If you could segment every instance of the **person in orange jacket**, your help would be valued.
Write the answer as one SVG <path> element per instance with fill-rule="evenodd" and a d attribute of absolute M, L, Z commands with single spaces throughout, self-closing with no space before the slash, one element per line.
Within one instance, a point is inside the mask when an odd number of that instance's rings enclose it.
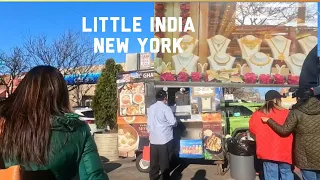
<path fill-rule="evenodd" d="M 284 123 L 290 111 L 281 106 L 281 100 L 282 96 L 279 92 L 274 90 L 269 90 L 265 95 L 265 104 L 261 108 L 254 112 L 249 122 L 249 128 L 251 133 L 255 135 L 256 139 L 256 150 L 258 159 L 263 160 L 263 166 L 264 176 L 265 180 L 278 180 L 281 176 L 281 180 L 293 180 L 294 176 L 292 170 L 292 148 L 293 136 L 291 135 L 285 138 L 281 137 L 276 133 L 267 125 L 261 121 L 261 117 L 269 117 L 276 121 L 277 123 L 282 124 Z"/>

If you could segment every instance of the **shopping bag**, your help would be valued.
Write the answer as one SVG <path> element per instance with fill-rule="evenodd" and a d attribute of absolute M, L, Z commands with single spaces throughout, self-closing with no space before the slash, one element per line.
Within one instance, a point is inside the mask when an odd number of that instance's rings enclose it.
<path fill-rule="evenodd" d="M 150 146 L 144 146 L 143 151 L 142 159 L 146 161 L 150 161 Z"/>
<path fill-rule="evenodd" d="M 15 166 L 12 166 L 6 169 L 0 169 L 0 179 L 7 180 L 20 180 L 21 178 L 22 171 L 19 165 Z"/>

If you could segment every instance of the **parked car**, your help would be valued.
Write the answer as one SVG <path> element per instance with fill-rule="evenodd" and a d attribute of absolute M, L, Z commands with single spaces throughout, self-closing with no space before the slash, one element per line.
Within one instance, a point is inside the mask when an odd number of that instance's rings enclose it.
<path fill-rule="evenodd" d="M 229 133 L 234 137 L 241 133 L 245 132 L 248 130 L 249 126 L 249 120 L 254 111 L 260 107 L 261 107 L 262 104 L 256 103 L 230 103 L 229 106 L 226 107 L 226 111 L 227 115 L 229 118 L 230 125 L 229 128 Z"/>
<path fill-rule="evenodd" d="M 74 112 L 79 115 L 80 115 L 80 120 L 85 121 L 89 126 L 91 130 L 91 134 L 93 135 L 93 134 L 98 132 L 102 132 L 105 130 L 103 129 L 97 129 L 97 127 L 95 123 L 94 113 L 93 112 L 92 108 L 88 107 L 73 107 Z"/>

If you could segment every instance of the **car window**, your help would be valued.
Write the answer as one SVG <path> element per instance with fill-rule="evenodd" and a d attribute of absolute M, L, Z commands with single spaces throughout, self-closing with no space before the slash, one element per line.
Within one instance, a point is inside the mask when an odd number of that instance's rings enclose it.
<path fill-rule="evenodd" d="M 242 116 L 251 116 L 253 112 L 249 109 L 248 108 L 243 106 L 239 106 L 238 108 L 239 108 L 241 115 Z"/>
<path fill-rule="evenodd" d="M 81 112 L 85 117 L 90 118 L 94 118 L 94 114 L 93 111 L 84 111 L 82 112 Z"/>

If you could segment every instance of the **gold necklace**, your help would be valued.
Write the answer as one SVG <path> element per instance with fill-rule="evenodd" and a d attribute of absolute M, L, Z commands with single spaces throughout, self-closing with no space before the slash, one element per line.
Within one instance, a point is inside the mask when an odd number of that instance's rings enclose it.
<path fill-rule="evenodd" d="M 240 47 L 244 50 L 243 51 L 248 58 L 249 56 L 249 55 L 246 49 L 242 43 L 240 43 Z M 257 50 L 260 51 L 260 48 Z"/>
<path fill-rule="evenodd" d="M 231 59 L 229 55 L 228 54 L 228 59 L 223 62 L 221 62 L 216 59 L 217 53 L 214 55 L 214 61 L 219 65 L 223 65 L 227 64 L 230 60 Z"/>
<path fill-rule="evenodd" d="M 280 52 L 280 51 L 276 45 L 274 43 L 272 39 L 270 39 L 271 42 L 275 48 L 278 52 L 279 53 L 278 58 L 281 62 L 282 61 L 286 58 L 285 57 L 284 53 L 287 47 L 288 41 L 287 39 L 286 42 L 286 43 L 284 48 L 282 52 Z"/>
<path fill-rule="evenodd" d="M 211 40 L 213 43 L 213 48 L 215 49 L 216 53 L 220 52 L 221 50 L 224 46 L 227 40 L 227 38 L 225 38 L 225 40 L 223 42 L 219 43 L 219 44 L 215 42 L 213 38 L 211 38 Z M 215 45 L 221 45 L 219 49 L 216 48 Z"/>
<path fill-rule="evenodd" d="M 262 42 L 261 41 L 261 40 L 257 38 L 256 38 L 253 40 L 249 40 L 245 37 L 241 38 L 241 43 L 247 47 L 252 50 L 253 49 Z"/>
<path fill-rule="evenodd" d="M 182 72 L 187 72 L 187 70 L 186 69 L 194 57 L 196 55 L 193 55 L 185 67 L 184 68 L 179 58 L 179 55 L 177 55 L 177 59 L 179 63 L 181 66 L 182 67 L 183 67 L 181 71 Z"/>
<path fill-rule="evenodd" d="M 301 69 L 302 65 L 295 63 L 293 59 L 294 59 L 294 56 L 291 57 L 291 62 L 296 66 L 300 67 Z M 296 58 L 295 57 L 295 59 L 296 59 Z"/>
<path fill-rule="evenodd" d="M 253 57 L 252 55 L 249 59 L 249 61 L 253 64 L 257 66 L 260 66 L 261 67 L 266 65 L 270 63 L 271 59 L 268 55 L 267 57 L 268 57 L 266 62 L 261 63 L 254 61 Z"/>
<path fill-rule="evenodd" d="M 196 38 L 192 37 L 194 38 L 190 41 L 188 42 L 181 42 L 180 45 L 181 47 L 184 51 L 188 49 L 188 46 L 193 45 L 195 44 L 196 40 Z"/>

